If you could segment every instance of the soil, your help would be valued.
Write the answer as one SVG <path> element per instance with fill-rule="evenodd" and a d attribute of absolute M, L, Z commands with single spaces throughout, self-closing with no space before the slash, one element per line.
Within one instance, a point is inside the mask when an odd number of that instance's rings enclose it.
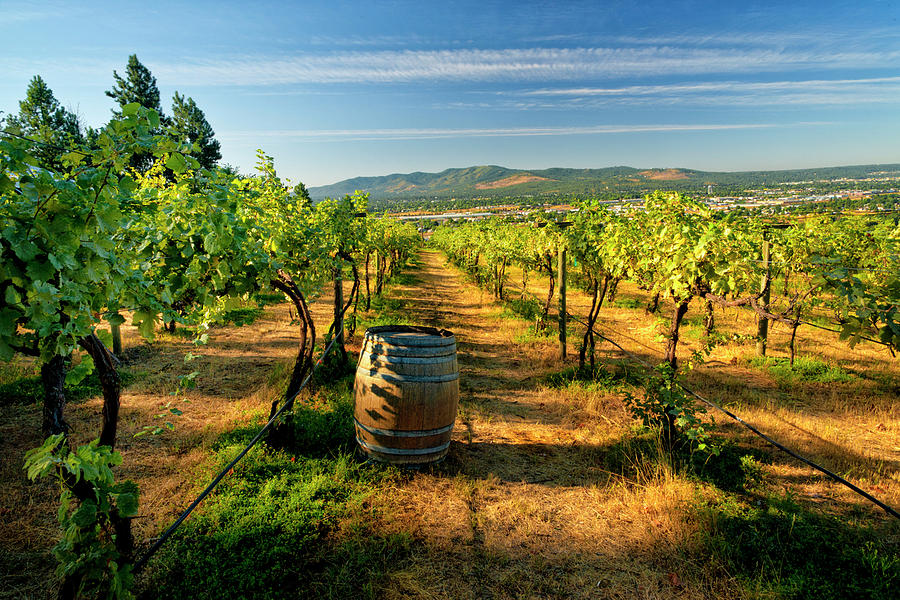
<path fill-rule="evenodd" d="M 688 179 L 688 175 L 682 171 L 675 169 L 665 169 L 661 170 L 657 169 L 647 170 L 639 172 L 639 175 L 643 176 L 644 178 L 656 181 L 671 181 Z"/>
<path fill-rule="evenodd" d="M 534 181 L 551 181 L 551 179 L 530 174 L 518 174 L 492 182 L 475 184 L 475 188 L 480 190 L 491 189 L 496 189 L 513 186 Z"/>

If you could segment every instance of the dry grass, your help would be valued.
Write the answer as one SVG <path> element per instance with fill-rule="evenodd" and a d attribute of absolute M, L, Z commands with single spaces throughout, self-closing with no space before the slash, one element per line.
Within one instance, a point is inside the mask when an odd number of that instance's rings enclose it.
<path fill-rule="evenodd" d="M 718 497 L 715 489 L 687 477 L 663 455 L 631 445 L 633 422 L 623 406 L 621 389 L 577 382 L 551 385 L 547 377 L 572 364 L 579 339 L 569 339 L 569 360 L 560 361 L 555 338 L 529 335 L 529 323 L 506 317 L 488 294 L 470 285 L 436 253 L 425 251 L 417 281 L 391 290 L 411 320 L 455 331 L 461 372 L 460 409 L 450 454 L 444 463 L 399 477 L 367 501 L 373 533 L 404 532 L 413 537 L 409 558 L 391 570 L 376 592 L 382 598 L 737 598 L 746 596 L 738 582 L 708 564 L 699 539 L 711 525 L 695 506 Z M 124 392 L 120 445 L 124 460 L 118 475 L 135 480 L 141 487 L 141 517 L 135 526 L 139 540 L 156 535 L 208 480 L 210 447 L 219 434 L 262 417 L 282 384 L 296 348 L 286 304 L 270 307 L 253 326 L 215 328 L 199 361 L 186 366 L 182 357 L 191 347 L 189 337 L 168 334 L 147 346 L 126 326 L 125 345 L 137 381 Z M 846 347 L 836 336 L 806 328 L 799 331 L 798 351 L 855 374 L 849 383 L 780 385 L 766 370 L 750 365 L 754 346 L 735 344 L 720 347 L 688 381 L 698 392 L 727 405 L 771 435 L 895 505 L 900 505 L 900 417 L 897 362 L 875 346 Z M 27 483 L 21 469 L 23 451 L 40 443 L 38 407 L 0 407 L 0 441 L 2 453 L 0 499 L 0 597 L 44 597 L 53 592 L 52 561 L 46 550 L 58 534 L 54 517 L 56 494 L 49 482 Z M 844 489 L 790 459 L 773 453 L 763 467 L 769 491 L 792 490 L 802 505 L 834 514 L 866 513 L 873 522 L 885 518 Z M 637 308 L 604 307 L 599 327 L 624 347 L 652 363 L 662 359 L 655 319 Z M 178 376 L 195 369 L 202 372 L 174 431 L 158 436 L 133 437 L 165 407 Z M 70 405 L 68 412 L 78 442 L 92 438 L 99 422 L 99 398 Z M 752 316 L 731 310 L 716 314 L 720 328 L 744 334 L 754 329 Z M 738 426 L 722 425 L 720 433 L 743 448 L 764 450 L 764 445 Z M 628 358 L 608 344 L 600 344 L 597 359 L 617 370 L 629 366 Z M 789 332 L 776 326 L 770 336 L 771 354 L 783 356 Z M 312 306 L 317 324 L 329 322 L 330 297 L 326 294 Z M 642 307 L 649 298 L 624 282 L 618 296 Z M 569 311 L 586 314 L 588 297 L 570 287 Z M 532 275 L 528 292 L 546 298 L 547 281 Z M 687 356 L 700 342 L 688 327 L 681 356 Z M 337 528 L 337 538 L 354 528 L 350 521 Z"/>
<path fill-rule="evenodd" d="M 633 453 L 623 475 L 602 468 L 611 446 L 628 435 L 631 422 L 618 393 L 574 382 L 561 388 L 542 383 L 546 376 L 562 368 L 555 339 L 534 337 L 517 344 L 528 332 L 529 322 L 502 318 L 490 295 L 467 284 L 448 289 L 447 281 L 461 282 L 461 275 L 448 273 L 434 254 L 428 260 L 416 301 L 444 318 L 436 323 L 458 332 L 462 399 L 455 445 L 445 464 L 388 494 L 386 501 L 422 545 L 408 567 L 391 577 L 384 597 L 444 598 L 493 596 L 498 597 L 716 598 L 744 596 L 736 582 L 694 564 L 698 533 L 710 525 L 690 508 L 707 492 L 664 465 L 666 461 Z M 737 406 L 750 420 L 788 444 L 865 485 L 869 477 L 879 477 L 875 491 L 896 504 L 898 467 L 890 461 L 896 444 L 897 409 L 883 382 L 897 379 L 897 365 L 879 349 L 860 346 L 852 351 L 834 340 L 823 342 L 814 330 L 801 331 L 798 347 L 814 350 L 820 359 L 869 376 L 862 384 L 804 385 L 782 390 L 769 374 L 748 364 L 753 346 L 722 346 L 689 382 L 701 393 Z M 806 505 L 838 514 L 859 506 L 859 498 L 783 456 L 763 468 L 774 492 L 791 488 Z M 652 363 L 662 358 L 656 320 L 638 309 L 604 308 L 601 327 L 626 348 Z M 744 334 L 755 326 L 749 315 L 718 315 L 720 327 Z M 728 426 L 722 433 L 749 448 L 762 446 L 743 430 Z M 572 313 L 586 313 L 588 298 L 571 288 L 568 299 Z M 774 329 L 769 342 L 776 356 L 786 344 L 787 333 Z M 624 356 L 608 344 L 600 347 L 600 359 L 622 363 Z M 650 299 L 623 283 L 619 294 L 643 305 Z M 528 291 L 545 298 L 547 282 L 532 276 Z M 874 443 L 861 452 L 855 440 L 861 429 Z M 697 346 L 698 340 L 685 336 L 684 356 Z M 862 504 L 875 520 L 883 515 Z M 469 528 L 462 528 L 467 508 Z M 578 340 L 570 340 L 570 356 Z"/>
<path fill-rule="evenodd" d="M 191 343 L 193 336 L 181 330 L 173 334 L 162 332 L 149 344 L 140 339 L 135 327 L 123 326 L 124 368 L 135 376 L 135 383 L 122 391 L 117 450 L 123 455 L 123 464 L 116 470 L 118 478 L 134 480 L 140 487 L 140 513 L 133 526 L 137 541 L 149 539 L 174 520 L 207 482 L 211 474 L 210 447 L 220 434 L 265 416 L 273 399 L 279 392 L 296 353 L 298 338 L 290 323 L 287 303 L 269 307 L 251 327 L 215 327 L 209 331 L 209 345 L 198 349 Z M 28 482 L 22 467 L 24 451 L 40 445 L 40 406 L 0 406 L 0 482 L 0 582 L 0 598 L 42 598 L 52 596 L 57 585 L 50 548 L 59 535 L 56 519 L 58 491 L 50 480 Z M 102 398 L 96 397 L 66 405 L 66 418 L 72 428 L 71 438 L 78 445 L 98 436 Z M 197 388 L 186 392 L 185 400 L 172 398 L 179 376 L 198 370 Z M 148 425 L 158 425 L 166 418 L 175 424 L 175 429 L 161 434 L 134 437 Z M 312 306 L 319 322 L 323 322 L 330 307 L 327 296 Z M 34 367 L 21 359 L 11 366 L 19 374 L 32 372 Z M 184 412 L 181 416 L 159 417 L 170 403 Z M 201 357 L 186 364 L 183 357 L 190 351 Z"/>

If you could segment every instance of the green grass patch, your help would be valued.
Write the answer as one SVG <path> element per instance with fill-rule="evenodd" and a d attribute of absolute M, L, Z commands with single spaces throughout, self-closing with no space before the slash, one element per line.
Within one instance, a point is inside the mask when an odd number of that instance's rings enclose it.
<path fill-rule="evenodd" d="M 612 307 L 631 309 L 645 308 L 645 303 L 640 300 L 636 298 L 628 297 L 619 297 L 610 303 Z"/>
<path fill-rule="evenodd" d="M 597 366 L 592 370 L 587 364 L 582 370 L 577 367 L 569 367 L 561 371 L 546 376 L 545 382 L 550 388 L 563 389 L 571 388 L 576 386 L 588 390 L 622 391 L 631 387 L 641 385 L 644 379 L 640 372 L 623 368 L 619 370 L 612 371 L 603 366 Z"/>
<path fill-rule="evenodd" d="M 400 473 L 394 468 L 365 465 L 353 455 L 352 405 L 348 382 L 342 381 L 333 388 L 324 389 L 296 408 L 277 444 L 254 448 L 176 534 L 155 560 L 141 586 L 143 598 L 186 598 L 209 599 L 252 598 L 375 598 L 388 571 L 401 567 L 411 545 L 411 537 L 401 534 L 383 535 L 373 530 L 373 510 L 366 501 Z M 214 463 L 224 466 L 258 430 L 258 426 L 240 429 L 222 436 L 214 447 Z"/>
<path fill-rule="evenodd" d="M 384 294 L 372 297 L 370 311 L 366 312 L 360 312 L 357 316 L 357 330 L 362 331 L 370 327 L 386 325 L 412 325 L 416 324 L 409 318 L 409 313 L 407 312 L 405 302 L 401 299 L 389 297 Z"/>
<path fill-rule="evenodd" d="M 764 482 L 763 464 L 770 459 L 764 452 L 739 446 L 727 440 L 712 437 L 708 442 L 716 451 L 698 450 L 685 438 L 680 439 L 671 451 L 666 450 L 662 441 L 661 432 L 647 427 L 638 427 L 608 448 L 603 459 L 605 470 L 620 475 L 627 481 L 639 483 L 652 479 L 665 470 L 693 480 L 714 486 L 723 492 L 745 495 L 757 493 Z"/>
<path fill-rule="evenodd" d="M 752 493 L 760 487 L 764 479 L 763 463 L 771 459 L 761 451 L 738 446 L 728 440 L 714 439 L 713 443 L 719 450 L 715 453 L 682 451 L 680 458 L 690 476 L 715 486 L 724 491 L 740 493 Z"/>
<path fill-rule="evenodd" d="M 421 281 L 420 277 L 413 272 L 408 270 L 405 270 L 395 274 L 393 278 L 390 279 L 389 284 L 393 286 L 394 285 L 410 286 L 419 284 Z"/>
<path fill-rule="evenodd" d="M 536 322 L 542 313 L 543 307 L 540 301 L 533 297 L 527 296 L 511 299 L 503 302 L 503 311 L 502 316 L 506 318 L 520 318 L 532 322 Z"/>
<path fill-rule="evenodd" d="M 253 324 L 264 312 L 262 308 L 258 307 L 246 307 L 229 310 L 225 312 L 217 321 L 223 325 L 227 325 L 231 324 L 237 326 L 241 326 Z"/>
<path fill-rule="evenodd" d="M 531 324 L 525 330 L 514 337 L 514 343 L 521 345 L 525 345 L 537 342 L 545 342 L 552 338 L 557 336 L 558 332 L 554 328 L 549 325 L 541 329 L 537 324 Z"/>
<path fill-rule="evenodd" d="M 788 359 L 779 357 L 754 357 L 750 359 L 750 364 L 755 367 L 765 369 L 781 386 L 789 386 L 801 382 L 824 383 L 841 383 L 854 381 L 855 377 L 850 373 L 838 367 L 814 358 L 804 357 L 796 357 L 792 368 Z"/>
<path fill-rule="evenodd" d="M 43 403 L 44 393 L 43 386 L 39 374 L 34 376 L 24 377 L 16 381 L 0 384 L 0 406 L 9 405 Z M 98 374 L 94 371 L 79 383 L 74 385 L 65 385 L 66 401 L 75 402 L 92 397 L 102 395 L 102 388 Z M 134 381 L 135 377 L 127 371 L 121 370 L 119 374 L 123 388 Z"/>
<path fill-rule="evenodd" d="M 253 296 L 253 300 L 261 307 L 280 304 L 288 301 L 287 300 L 284 294 L 279 292 L 280 293 L 258 293 Z"/>
<path fill-rule="evenodd" d="M 13 384 L 24 378 L 32 377 L 38 375 L 40 371 L 40 363 L 32 359 L 23 357 L 22 355 L 16 355 L 8 362 L 0 362 L 0 386 L 7 384 Z"/>
<path fill-rule="evenodd" d="M 889 542 L 896 538 L 897 527 L 892 523 L 895 534 L 889 536 L 867 524 L 857 525 L 846 517 L 839 518 L 812 512 L 801 507 L 789 496 L 756 500 L 752 504 L 741 501 L 730 495 L 701 506 L 700 512 L 707 517 L 707 529 L 702 538 L 705 557 L 716 557 L 730 577 L 735 577 L 744 587 L 748 597 L 761 598 L 840 600 L 847 598 L 881 600 L 893 599 L 900 588 L 900 556 L 897 545 Z"/>

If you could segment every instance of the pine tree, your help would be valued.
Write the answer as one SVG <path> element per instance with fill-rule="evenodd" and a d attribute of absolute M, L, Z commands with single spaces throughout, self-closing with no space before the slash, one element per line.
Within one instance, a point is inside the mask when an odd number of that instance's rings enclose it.
<path fill-rule="evenodd" d="M 111 90 L 107 90 L 105 94 L 116 101 L 120 108 L 128 104 L 136 102 L 147 108 L 155 110 L 160 116 L 162 121 L 166 120 L 160 104 L 160 95 L 155 78 L 147 68 L 138 59 L 135 54 L 129 56 L 124 79 L 114 69 L 113 74 L 115 84 Z M 121 117 L 121 111 L 113 108 L 113 113 L 116 118 Z"/>
<path fill-rule="evenodd" d="M 190 97 L 186 98 L 176 92 L 173 98 L 172 115 L 172 125 L 171 129 L 177 140 L 195 145 L 195 149 L 191 153 L 198 161 L 203 168 L 213 169 L 222 157 L 220 151 L 220 144 L 214 137 L 214 131 L 206 119 L 203 112 Z"/>
<path fill-rule="evenodd" d="M 146 108 L 154 110 L 159 114 L 161 125 L 169 125 L 169 120 L 163 113 L 160 103 L 160 95 L 155 78 L 151 73 L 138 59 L 135 54 L 129 56 L 124 79 L 114 69 L 113 74 L 115 84 L 111 90 L 107 90 L 105 94 L 116 101 L 120 108 L 135 102 Z M 141 172 L 147 171 L 152 165 L 154 160 L 151 154 L 142 152 L 137 152 L 132 155 L 130 162 L 131 167 Z M 114 119 L 120 118 L 122 114 L 121 110 L 112 109 Z M 152 133 L 161 133 L 161 129 Z"/>
<path fill-rule="evenodd" d="M 313 203 L 311 199 L 307 188 L 302 182 L 298 182 L 298 184 L 294 187 L 293 191 L 293 195 L 304 205 L 308 206 L 312 206 Z"/>
<path fill-rule="evenodd" d="M 61 106 L 51 90 L 40 76 L 36 75 L 32 79 L 27 89 L 25 99 L 19 102 L 19 114 L 8 116 L 5 129 L 10 132 L 27 137 L 37 142 L 31 152 L 48 167 L 60 167 L 59 157 L 68 150 L 81 144 L 84 140 L 78 117 Z"/>

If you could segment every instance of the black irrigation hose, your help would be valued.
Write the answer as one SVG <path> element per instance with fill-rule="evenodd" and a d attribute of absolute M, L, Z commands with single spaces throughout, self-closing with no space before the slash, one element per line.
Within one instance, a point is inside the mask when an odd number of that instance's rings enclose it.
<path fill-rule="evenodd" d="M 315 372 L 335 343 L 338 338 L 334 337 L 331 341 L 304 380 L 296 393 L 284 403 L 281 407 L 247 445 L 227 466 L 223 468 L 213 480 L 178 518 L 134 564 L 132 572 L 137 573 L 141 571 L 148 561 L 159 549 L 205 497 L 209 495 L 216 486 L 262 437 L 265 433 L 285 411 L 293 405 L 295 399 L 306 386 Z"/>
<path fill-rule="evenodd" d="M 894 509 L 840 476 L 800 455 L 774 440 L 738 416 L 715 403 L 705 398 L 678 382 L 679 386 L 685 391 L 709 406 L 718 410 L 730 417 L 767 442 L 780 450 L 837 481 L 881 508 L 890 515 L 900 519 L 900 514 Z M 619 344 L 591 328 L 592 332 L 597 336 L 609 342 L 618 348 L 624 353 L 648 368 L 652 370 L 653 366 L 638 356 L 626 350 Z M 582 321 L 567 312 L 569 317 L 585 326 L 588 326 Z"/>

